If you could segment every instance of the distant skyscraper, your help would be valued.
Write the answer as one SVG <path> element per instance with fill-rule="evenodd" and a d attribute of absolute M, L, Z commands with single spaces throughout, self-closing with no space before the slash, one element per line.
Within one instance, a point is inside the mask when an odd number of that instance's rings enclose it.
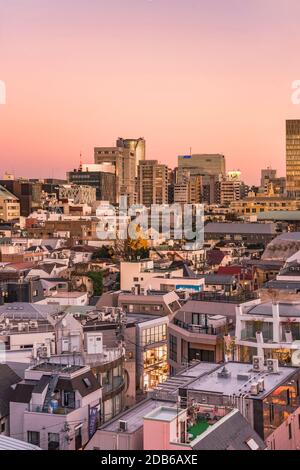
<path fill-rule="evenodd" d="M 129 150 L 134 153 L 135 157 L 135 176 L 137 176 L 138 172 L 138 166 L 140 162 L 145 160 L 146 156 L 146 142 L 144 138 L 133 139 L 129 139 L 119 138 L 116 144 L 118 148 L 124 148 Z"/>
<path fill-rule="evenodd" d="M 139 203 L 149 207 L 153 204 L 168 204 L 168 166 L 161 164 L 159 164 L 157 160 L 147 160 L 145 161 L 141 161 L 138 168 L 138 174 L 137 185 L 138 199 Z"/>
<path fill-rule="evenodd" d="M 268 185 L 268 182 L 273 180 L 276 179 L 277 174 L 277 170 L 275 169 L 268 168 L 266 169 L 262 169 L 261 172 L 261 188 L 264 188 L 267 183 Z"/>
<path fill-rule="evenodd" d="M 298 198 L 300 195 L 300 120 L 286 120 L 286 162 L 287 192 L 289 196 Z"/>
<path fill-rule="evenodd" d="M 216 176 L 220 175 L 225 176 L 226 169 L 225 160 L 225 156 L 220 154 L 192 154 L 194 155 L 178 156 L 178 167 L 188 169 L 190 170 L 191 175 Z"/>
<path fill-rule="evenodd" d="M 119 200 L 120 196 L 127 196 L 129 205 L 135 203 L 135 156 L 134 152 L 127 148 L 123 147 L 96 147 L 94 150 L 94 160 L 96 164 L 111 164 L 115 167 L 116 183 L 116 193 L 117 203 Z"/>

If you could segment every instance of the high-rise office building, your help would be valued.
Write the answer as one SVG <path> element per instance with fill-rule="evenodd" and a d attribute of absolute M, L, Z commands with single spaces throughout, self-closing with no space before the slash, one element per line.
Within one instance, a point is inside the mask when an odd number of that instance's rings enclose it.
<path fill-rule="evenodd" d="M 149 207 L 153 204 L 168 204 L 168 167 L 163 164 L 159 164 L 157 160 L 144 160 L 146 161 L 141 161 L 138 167 L 138 174 L 137 185 L 138 199 L 139 203 Z"/>
<path fill-rule="evenodd" d="M 271 192 L 275 193 L 273 194 L 277 194 L 284 195 L 286 192 L 286 178 L 284 177 L 277 177 L 277 170 L 275 169 L 268 168 L 266 169 L 262 169 L 261 172 L 261 183 L 260 192 L 262 192 L 266 195 L 267 195 Z"/>
<path fill-rule="evenodd" d="M 131 153 L 134 153 L 135 157 L 135 175 L 137 178 L 138 170 L 138 166 L 140 162 L 145 160 L 146 158 L 146 142 L 144 138 L 132 139 L 125 139 L 121 137 L 118 139 L 116 144 L 118 148 L 122 148 L 130 150 Z"/>
<path fill-rule="evenodd" d="M 136 198 L 135 189 L 135 176 L 136 172 L 135 167 L 135 153 L 129 149 L 124 147 L 96 147 L 94 150 L 94 158 L 95 164 L 111 164 L 114 166 L 116 179 L 116 193 L 117 203 L 119 200 L 120 196 L 127 196 L 129 204 L 133 204 Z"/>
<path fill-rule="evenodd" d="M 296 198 L 300 197 L 300 120 L 287 120 L 286 123 L 286 176 L 287 192 L 290 197 Z"/>
<path fill-rule="evenodd" d="M 226 169 L 225 160 L 225 156 L 220 154 L 191 154 L 193 155 L 179 156 L 178 159 L 178 167 L 190 170 L 190 175 L 216 176 L 218 177 L 220 175 L 225 176 Z"/>
<path fill-rule="evenodd" d="M 267 169 L 262 169 L 261 172 L 261 188 L 265 188 L 265 185 L 269 183 L 271 181 L 277 178 L 277 170 L 268 167 Z"/>

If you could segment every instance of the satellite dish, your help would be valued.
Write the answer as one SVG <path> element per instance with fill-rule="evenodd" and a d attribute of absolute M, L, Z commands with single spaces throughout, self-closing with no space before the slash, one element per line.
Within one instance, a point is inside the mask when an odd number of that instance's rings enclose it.
<path fill-rule="evenodd" d="M 295 366 L 300 367 L 300 350 L 296 350 L 292 355 L 292 365 Z"/>

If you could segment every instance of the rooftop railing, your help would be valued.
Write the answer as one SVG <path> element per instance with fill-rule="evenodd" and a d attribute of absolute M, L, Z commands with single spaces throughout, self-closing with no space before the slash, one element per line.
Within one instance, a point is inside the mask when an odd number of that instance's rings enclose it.
<path fill-rule="evenodd" d="M 227 294 L 215 292 L 204 292 L 196 293 L 191 296 L 192 300 L 196 300 L 210 302 L 227 303 L 231 303 L 238 304 L 253 300 L 257 300 L 259 297 L 259 293 L 256 291 L 252 292 L 245 292 L 237 294 L 233 294 L 229 293 Z"/>

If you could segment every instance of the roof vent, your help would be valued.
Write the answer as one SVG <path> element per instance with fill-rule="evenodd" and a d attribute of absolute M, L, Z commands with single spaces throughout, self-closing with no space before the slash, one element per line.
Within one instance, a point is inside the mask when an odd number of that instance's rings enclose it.
<path fill-rule="evenodd" d="M 227 379 L 231 377 L 231 371 L 230 373 L 226 367 L 225 365 L 222 370 L 218 374 L 218 378 L 222 378 Z"/>

